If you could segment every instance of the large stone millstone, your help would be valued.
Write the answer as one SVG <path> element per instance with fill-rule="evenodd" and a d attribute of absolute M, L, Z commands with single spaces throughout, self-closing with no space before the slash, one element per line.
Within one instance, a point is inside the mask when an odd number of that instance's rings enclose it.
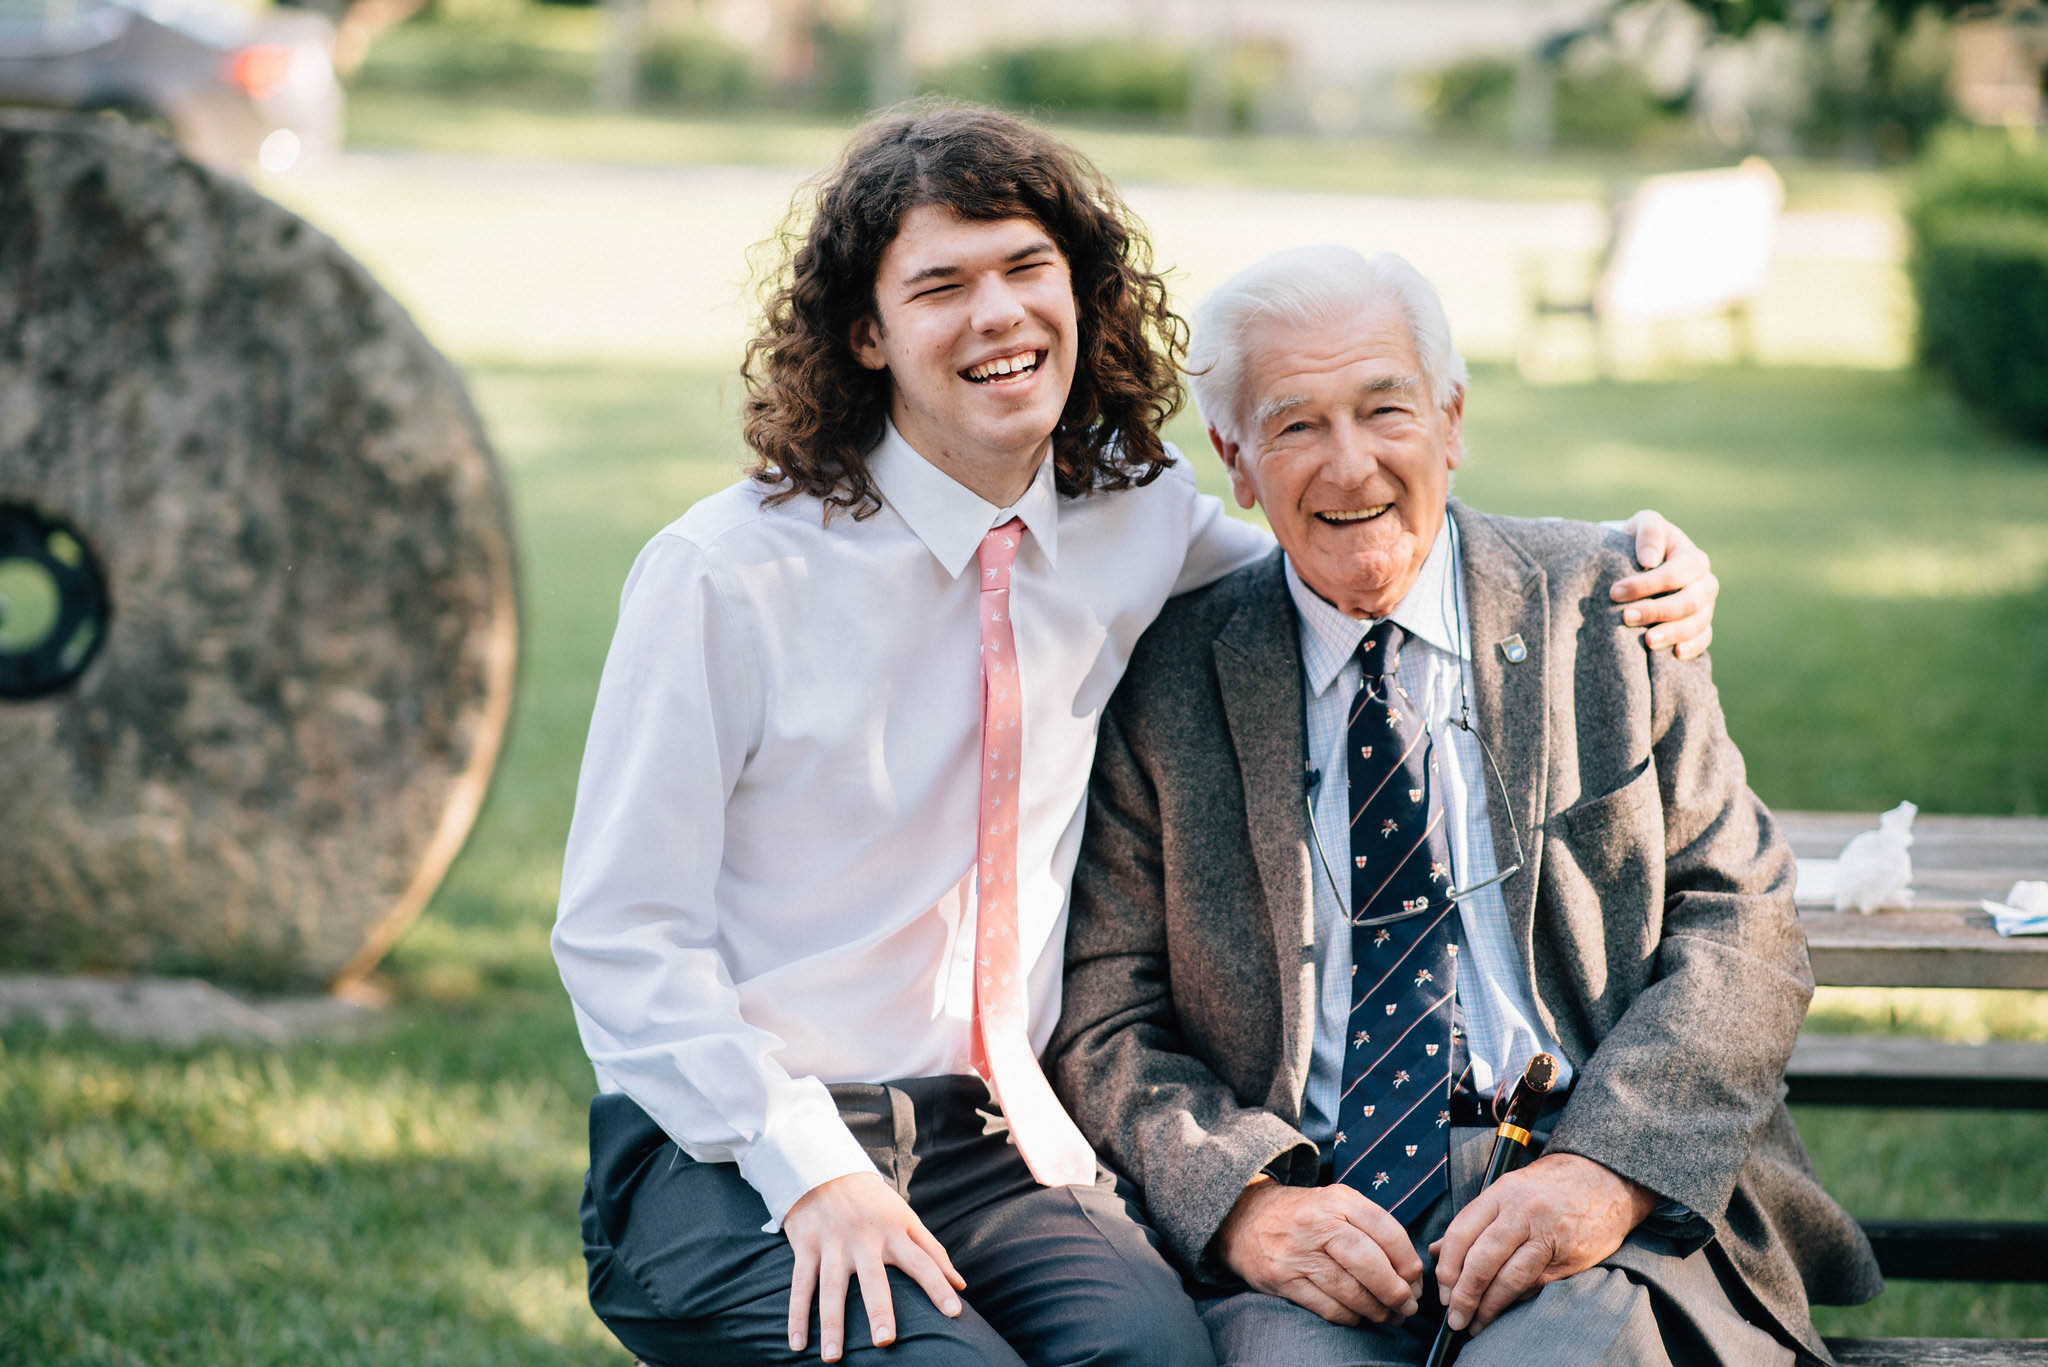
<path fill-rule="evenodd" d="M 476 816 L 507 720 L 516 664 L 517 608 L 510 510 L 502 478 L 457 375 L 385 292 L 333 242 L 242 184 L 192 164 L 161 139 L 115 126 L 0 115 L 0 694 L 0 964 L 200 974 L 260 986 L 331 984 L 365 973 L 436 887 Z"/>

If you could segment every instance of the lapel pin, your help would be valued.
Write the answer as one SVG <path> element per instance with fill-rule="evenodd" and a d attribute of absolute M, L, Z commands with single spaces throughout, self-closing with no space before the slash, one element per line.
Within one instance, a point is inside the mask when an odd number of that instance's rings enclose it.
<path fill-rule="evenodd" d="M 1528 651 L 1523 639 L 1518 633 L 1499 642 L 1498 646 L 1506 661 L 1511 664 L 1519 664 L 1527 658 Z"/>

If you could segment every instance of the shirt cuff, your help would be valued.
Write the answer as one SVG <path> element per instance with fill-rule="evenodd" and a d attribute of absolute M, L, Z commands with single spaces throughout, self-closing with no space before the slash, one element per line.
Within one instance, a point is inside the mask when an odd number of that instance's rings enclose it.
<path fill-rule="evenodd" d="M 1706 1244 L 1714 1236 L 1711 1224 L 1683 1203 L 1674 1199 L 1664 1198 L 1639 1227 L 1637 1233 L 1646 1239 L 1654 1241 L 1665 1251 L 1677 1256 L 1687 1256 Z"/>
<path fill-rule="evenodd" d="M 779 1232 L 788 1209 L 807 1193 L 827 1181 L 857 1173 L 873 1173 L 878 1170 L 838 1115 L 836 1108 L 820 1086 L 817 1096 L 774 1107 L 762 1134 L 737 1157 L 740 1175 L 761 1195 L 770 1217 L 762 1229 L 769 1234 Z"/>

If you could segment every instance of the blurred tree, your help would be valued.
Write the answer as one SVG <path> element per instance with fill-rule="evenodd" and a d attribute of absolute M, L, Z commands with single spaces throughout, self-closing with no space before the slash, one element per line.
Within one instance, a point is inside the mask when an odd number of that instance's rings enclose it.
<path fill-rule="evenodd" d="M 1613 0 L 1606 13 L 1609 24 L 1624 13 L 1658 7 L 1699 14 L 1719 40 L 1737 43 L 1774 28 L 1795 39 L 1806 50 L 1806 109 L 1797 126 L 1798 141 L 1809 151 L 1833 152 L 1859 159 L 1902 160 L 1916 153 L 1928 135 L 1952 113 L 1947 85 L 1949 20 L 1994 9 L 2044 11 L 2041 0 L 1822 0 Z"/>
<path fill-rule="evenodd" d="M 869 99 L 876 106 L 893 104 L 915 93 L 908 46 L 910 22 L 906 0 L 875 0 L 869 83 Z"/>
<path fill-rule="evenodd" d="M 1823 23 L 1834 13 L 1842 10 L 1855 0 L 1681 0 L 1684 4 L 1706 16 L 1721 34 L 1742 37 L 1761 22 L 1795 26 Z M 1924 9 L 1949 18 L 1967 9 L 1983 7 L 1984 0 L 1872 0 L 1876 7 L 1895 27 L 1904 28 Z M 1617 0 L 1615 11 L 1657 0 Z"/>
<path fill-rule="evenodd" d="M 1191 98 L 1188 119 L 1189 131 L 1199 136 L 1215 137 L 1227 134 L 1230 128 L 1232 38 L 1228 28 L 1228 7 L 1219 0 L 1206 0 L 1197 7 L 1192 48 Z"/>
<path fill-rule="evenodd" d="M 598 57 L 595 85 L 596 102 L 602 108 L 620 110 L 632 107 L 636 103 L 640 71 L 643 64 L 647 38 L 647 6 L 644 0 L 603 0 L 603 37 Z"/>

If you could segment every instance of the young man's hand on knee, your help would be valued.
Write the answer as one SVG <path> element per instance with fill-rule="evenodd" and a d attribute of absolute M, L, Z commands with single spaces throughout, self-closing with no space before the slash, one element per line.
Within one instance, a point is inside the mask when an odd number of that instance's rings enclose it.
<path fill-rule="evenodd" d="M 805 1348 L 812 1299 L 816 1295 L 820 1322 L 819 1351 L 824 1362 L 837 1362 L 843 1353 L 845 1305 L 850 1283 L 857 1276 L 875 1346 L 887 1346 L 895 1341 L 895 1317 L 886 1268 L 895 1265 L 918 1283 L 941 1313 L 957 1317 L 963 1308 L 957 1294 L 966 1285 L 943 1247 L 901 1197 L 875 1173 L 856 1173 L 828 1181 L 806 1193 L 786 1213 L 782 1227 L 796 1255 L 789 1305 L 788 1334 L 792 1350 Z"/>

